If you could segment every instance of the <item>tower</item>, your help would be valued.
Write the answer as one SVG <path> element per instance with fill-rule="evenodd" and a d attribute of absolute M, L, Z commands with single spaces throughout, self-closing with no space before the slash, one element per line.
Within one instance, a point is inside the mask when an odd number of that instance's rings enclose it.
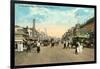
<path fill-rule="evenodd" d="M 35 19 L 33 19 L 33 23 L 32 32 L 32 37 L 35 37 Z"/>

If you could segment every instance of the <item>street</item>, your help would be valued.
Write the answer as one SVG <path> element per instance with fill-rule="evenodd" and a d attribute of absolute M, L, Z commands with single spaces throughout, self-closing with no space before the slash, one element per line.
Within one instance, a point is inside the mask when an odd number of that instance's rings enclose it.
<path fill-rule="evenodd" d="M 31 52 L 26 53 L 28 52 L 24 52 L 18 53 L 18 51 L 15 55 L 15 65 L 29 65 L 42 64 L 57 63 L 64 63 L 75 62 L 90 61 L 94 61 L 94 49 L 92 48 L 84 48 L 82 53 L 81 53 L 77 55 L 75 53 L 75 49 L 63 49 L 63 45 L 61 44 L 57 45 L 59 46 L 55 46 L 51 48 L 51 46 L 41 46 L 41 50 L 40 53 L 38 53 L 36 52 L 36 48 L 33 48 L 31 51 Z"/>

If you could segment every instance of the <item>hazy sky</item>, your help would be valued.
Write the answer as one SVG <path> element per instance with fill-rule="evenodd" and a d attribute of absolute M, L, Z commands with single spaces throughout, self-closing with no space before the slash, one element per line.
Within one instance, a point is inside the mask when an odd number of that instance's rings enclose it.
<path fill-rule="evenodd" d="M 81 24 L 87 21 L 89 18 L 94 17 L 94 8 L 87 8 L 75 7 L 71 7 L 65 6 L 67 7 L 61 6 L 57 6 L 41 5 L 36 5 L 32 4 L 34 5 L 24 4 L 15 4 L 15 24 L 20 26 L 25 27 L 27 26 L 32 27 L 33 22 L 32 22 L 34 18 L 36 21 L 36 29 L 39 31 L 43 31 L 43 32 L 47 31 L 47 34 L 51 36 L 61 37 L 68 29 L 74 26 L 75 26 L 75 24 L 79 23 Z"/>

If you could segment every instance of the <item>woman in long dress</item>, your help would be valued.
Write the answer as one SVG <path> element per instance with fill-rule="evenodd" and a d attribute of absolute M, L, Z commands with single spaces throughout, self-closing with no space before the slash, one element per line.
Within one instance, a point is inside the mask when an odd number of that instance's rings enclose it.
<path fill-rule="evenodd" d="M 83 46 L 81 42 L 79 45 L 79 53 L 82 53 L 83 51 Z"/>
<path fill-rule="evenodd" d="M 23 50 L 23 44 L 24 43 L 20 42 L 18 44 L 18 52 L 24 51 Z"/>
<path fill-rule="evenodd" d="M 76 54 L 82 53 L 83 49 L 83 47 L 81 43 L 79 42 L 77 42 Z"/>
<path fill-rule="evenodd" d="M 40 53 L 40 43 L 41 42 L 37 41 L 37 53 Z"/>
<path fill-rule="evenodd" d="M 21 41 L 20 46 L 20 51 L 23 52 L 23 43 Z"/>

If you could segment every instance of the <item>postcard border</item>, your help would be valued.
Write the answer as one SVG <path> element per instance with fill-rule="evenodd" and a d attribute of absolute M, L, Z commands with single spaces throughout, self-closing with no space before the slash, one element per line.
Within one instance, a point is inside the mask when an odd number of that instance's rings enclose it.
<path fill-rule="evenodd" d="M 11 0 L 10 9 L 10 18 L 11 16 L 10 20 L 11 24 L 10 22 L 11 26 L 10 24 L 11 28 L 10 26 L 10 40 L 11 38 L 10 43 L 10 50 L 11 48 L 10 53 L 10 67 L 11 69 L 18 68 L 22 68 L 37 67 L 42 67 L 47 66 L 45 67 L 49 66 L 53 66 L 68 65 L 75 65 L 79 64 L 77 65 L 84 64 L 90 64 L 98 62 L 97 61 L 97 56 L 96 58 L 97 51 L 96 53 L 97 49 L 96 46 L 97 48 L 96 37 L 97 39 L 96 35 L 97 37 L 96 32 L 97 32 L 96 27 L 97 29 L 96 24 L 97 24 L 96 21 L 97 21 L 96 18 L 97 20 L 96 15 L 96 5 L 88 5 L 76 4 L 72 4 L 58 3 L 43 2 L 28 1 L 17 1 Z M 14 40 L 15 38 L 14 37 L 15 33 L 14 35 L 15 30 L 14 32 L 15 25 L 14 27 L 15 21 L 15 3 L 22 4 L 31 4 L 44 5 L 59 6 L 65 6 L 78 7 L 93 8 L 95 9 L 95 17 L 94 15 L 95 19 L 95 51 L 94 55 L 95 53 L 94 60 L 95 61 L 89 61 L 81 62 L 77 62 L 65 63 L 61 63 L 47 64 L 33 65 L 27 65 L 15 66 L 15 58 L 14 54 L 15 56 L 14 45 Z"/>

